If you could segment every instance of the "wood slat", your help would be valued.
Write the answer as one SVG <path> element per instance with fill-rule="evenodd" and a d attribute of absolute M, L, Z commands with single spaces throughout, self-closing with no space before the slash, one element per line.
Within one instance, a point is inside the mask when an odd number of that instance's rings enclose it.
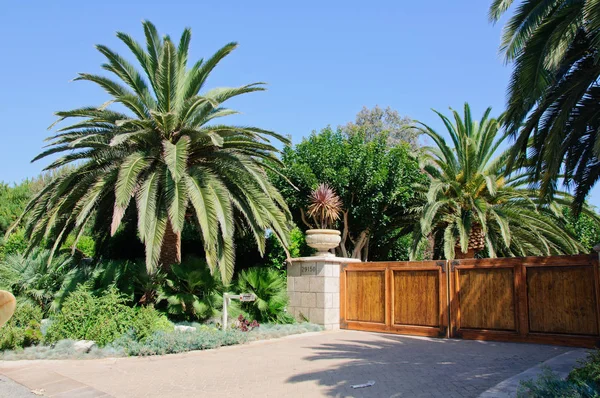
<path fill-rule="evenodd" d="M 594 269 L 590 266 L 567 266 L 550 268 L 532 267 L 527 269 L 529 327 L 531 332 L 556 333 L 592 335 L 598 335 L 598 324 L 596 298 L 594 282 Z"/>
<path fill-rule="evenodd" d="M 459 284 L 460 328 L 506 330 L 516 330 L 515 313 L 514 270 L 510 268 L 484 268 L 480 269 L 459 269 Z"/>
<path fill-rule="evenodd" d="M 399 325 L 432 326 L 438 327 L 440 323 L 439 288 L 440 285 L 439 281 L 438 270 L 428 270 L 426 271 L 393 271 L 394 295 L 393 299 L 394 311 L 394 316 L 393 323 Z"/>
<path fill-rule="evenodd" d="M 345 291 L 346 297 L 346 316 L 348 321 L 355 321 L 385 323 L 385 271 L 346 271 L 346 287 Z"/>

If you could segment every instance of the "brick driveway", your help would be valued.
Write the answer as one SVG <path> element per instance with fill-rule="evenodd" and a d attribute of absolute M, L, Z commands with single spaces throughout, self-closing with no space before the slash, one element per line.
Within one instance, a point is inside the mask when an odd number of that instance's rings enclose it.
<path fill-rule="evenodd" d="M 474 397 L 503 380 L 567 351 L 572 348 L 524 344 L 419 338 L 351 331 L 337 331 L 304 335 L 214 350 L 157 357 L 86 360 L 0 362 L 0 372 L 31 389 L 42 390 L 47 396 L 68 397 L 112 396 L 117 397 L 190 397 L 195 396 L 218 397 L 312 397 L 319 396 L 342 397 Z M 352 389 L 351 385 L 370 381 L 376 381 L 374 386 L 362 389 Z"/>

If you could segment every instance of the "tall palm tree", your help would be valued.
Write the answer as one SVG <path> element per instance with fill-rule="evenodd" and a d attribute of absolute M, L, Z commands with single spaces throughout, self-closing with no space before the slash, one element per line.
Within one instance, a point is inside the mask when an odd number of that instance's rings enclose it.
<path fill-rule="evenodd" d="M 504 27 L 501 49 L 507 63 L 514 63 L 514 68 L 508 90 L 508 103 L 505 124 L 517 140 L 512 155 L 513 161 L 520 158 L 527 162 L 524 155 L 528 155 L 531 161 L 532 178 L 539 186 L 541 195 L 548 200 L 552 198 L 561 181 L 574 188 L 574 207 L 577 213 L 581 209 L 587 195 L 600 177 L 600 116 L 597 105 L 600 100 L 600 87 L 598 83 L 600 75 L 600 3 L 596 0 L 522 0 Z M 515 0 L 494 0 L 490 9 L 490 19 L 496 23 L 509 9 Z"/>
<path fill-rule="evenodd" d="M 212 270 L 219 268 L 225 281 L 231 280 L 234 259 L 233 240 L 234 228 L 241 223 L 252 231 L 260 249 L 264 250 L 266 229 L 272 230 L 287 246 L 289 212 L 282 197 L 269 181 L 265 173 L 266 161 L 277 163 L 276 148 L 271 145 L 268 136 L 287 143 L 281 135 L 258 128 L 217 124 L 217 119 L 237 113 L 221 105 L 230 98 L 264 89 L 262 83 L 212 89 L 200 94 L 211 72 L 238 44 L 230 42 L 205 61 L 201 59 L 188 68 L 188 52 L 191 30 L 185 28 L 177 46 L 168 35 L 160 38 L 154 25 L 146 20 L 143 24 L 146 41 L 146 50 L 126 33 L 117 33 L 117 37 L 130 49 L 141 67 L 141 73 L 123 57 L 101 44 L 96 47 L 107 59 L 102 68 L 116 76 L 117 80 L 82 72 L 76 79 L 96 83 L 110 95 L 110 100 L 101 106 L 57 112 L 58 121 L 74 120 L 73 124 L 59 129 L 57 134 L 49 138 L 49 149 L 37 156 L 34 161 L 59 152 L 64 155 L 47 166 L 50 171 L 74 163 L 75 168 L 57 178 L 36 195 L 26 208 L 22 217 L 28 217 L 26 230 L 32 248 L 46 237 L 54 239 L 54 251 L 70 233 L 79 237 L 88 224 L 101 233 L 116 233 L 128 207 L 135 203 L 139 238 L 145 243 L 146 265 L 151 271 L 158 266 L 167 267 L 181 260 L 181 233 L 188 210 L 192 210 L 201 234 L 208 264 Z M 125 111 L 108 110 L 114 102 Z"/>
<path fill-rule="evenodd" d="M 441 135 L 422 122 L 420 130 L 434 141 L 435 146 L 425 148 L 425 162 L 424 169 L 429 176 L 429 185 L 420 187 L 427 203 L 420 210 L 420 219 L 415 228 L 415 236 L 412 257 L 416 255 L 420 241 L 432 236 L 437 250 L 436 257 L 444 257 L 448 259 L 473 257 L 483 249 L 489 257 L 564 254 L 574 254 L 584 249 L 566 230 L 561 208 L 570 199 L 564 193 L 550 205 L 542 205 L 535 190 L 530 189 L 527 184 L 528 173 L 517 171 L 510 178 L 505 177 L 509 150 L 499 150 L 507 135 L 498 133 L 503 118 L 489 118 L 491 108 L 487 109 L 479 122 L 473 120 L 469 105 L 465 104 L 463 117 L 453 110 L 454 123 L 447 117 L 436 111 L 444 123 L 454 147 L 449 146 Z"/>

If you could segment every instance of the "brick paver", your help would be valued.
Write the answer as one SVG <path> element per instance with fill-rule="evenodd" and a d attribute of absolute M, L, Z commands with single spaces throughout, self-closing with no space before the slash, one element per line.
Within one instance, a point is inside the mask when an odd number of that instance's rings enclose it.
<path fill-rule="evenodd" d="M 503 380 L 541 362 L 568 351 L 572 348 L 525 344 L 418 338 L 393 335 L 346 331 L 338 331 L 305 335 L 220 349 L 159 357 L 88 360 L 0 362 L 0 372 L 32 389 L 40 390 L 47 386 L 53 387 L 52 391 L 60 391 L 61 397 L 94 396 L 135 397 L 188 397 L 195 396 L 218 397 L 313 397 L 318 396 L 347 397 L 474 397 Z M 375 385 L 362 389 L 351 389 L 352 385 L 363 383 L 375 380 Z"/>

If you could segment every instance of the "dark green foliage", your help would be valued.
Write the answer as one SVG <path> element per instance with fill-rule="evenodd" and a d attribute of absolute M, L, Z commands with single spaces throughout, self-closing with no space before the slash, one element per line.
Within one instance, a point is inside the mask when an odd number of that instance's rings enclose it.
<path fill-rule="evenodd" d="M 52 258 L 49 250 L 43 249 L 34 249 L 28 255 L 20 254 L 13 254 L 6 257 L 0 264 L 0 288 L 10 291 L 16 296 L 30 301 L 41 307 L 45 314 L 52 309 L 56 295 L 63 284 L 65 276 L 75 268 L 77 260 L 63 253 Z"/>
<path fill-rule="evenodd" d="M 95 254 L 95 241 L 92 237 L 83 235 L 79 238 L 75 247 L 76 251 L 77 251 L 84 257 L 93 258 Z M 72 249 L 72 247 L 75 242 L 75 236 L 70 235 L 67 239 L 63 245 L 63 249 Z"/>
<path fill-rule="evenodd" d="M 270 234 L 267 238 L 264 265 L 270 267 L 281 270 L 285 270 L 287 257 L 285 250 L 277 238 Z M 305 235 L 298 227 L 294 227 L 290 232 L 290 237 L 289 254 L 291 258 L 295 258 L 309 256 L 315 251 L 306 244 Z"/>
<path fill-rule="evenodd" d="M 288 301 L 285 276 L 279 270 L 272 268 L 252 268 L 242 271 L 239 275 L 236 287 L 239 293 L 253 293 L 257 296 L 255 301 L 242 303 L 242 309 L 248 312 L 250 318 L 260 322 L 293 323 L 294 319 L 285 311 Z"/>
<path fill-rule="evenodd" d="M 581 365 L 570 372 L 568 380 L 576 384 L 581 387 L 593 389 L 600 397 L 600 350 L 595 350 L 588 355 L 587 359 L 580 364 Z"/>
<path fill-rule="evenodd" d="M 34 345 L 40 342 L 42 338 L 40 327 L 40 323 L 42 319 L 42 311 L 40 307 L 28 302 L 19 301 L 15 312 L 12 318 L 2 327 L 0 327 L 0 350 L 17 349 Z"/>
<path fill-rule="evenodd" d="M 286 147 L 283 153 L 282 160 L 285 166 L 282 172 L 295 187 L 291 186 L 281 177 L 273 176 L 275 183 L 287 201 L 297 225 L 305 229 L 302 211 L 308 207 L 308 198 L 311 191 L 320 183 L 328 183 L 342 199 L 345 214 L 335 227 L 347 232 L 347 239 L 341 243 L 339 255 L 343 256 L 367 259 L 372 251 L 385 245 L 384 239 L 393 231 L 411 226 L 413 219 L 410 210 L 417 202 L 413 187 L 415 183 L 425 181 L 417 162 L 411 155 L 408 146 L 402 145 L 391 147 L 387 146 L 387 136 L 384 132 L 368 139 L 364 133 L 358 132 L 349 136 L 341 130 L 334 131 L 329 127 L 318 133 L 314 132 L 294 148 Z"/>
<path fill-rule="evenodd" d="M 517 397 L 522 398 L 596 398 L 600 396 L 598 390 L 594 390 L 571 382 L 567 380 L 562 379 L 548 369 L 544 369 L 543 373 L 535 380 L 529 380 L 521 383 L 517 392 Z"/>
<path fill-rule="evenodd" d="M 55 342 L 62 339 L 87 340 L 94 340 L 100 347 L 112 342 L 129 332 L 137 339 L 144 339 L 159 330 L 165 330 L 168 321 L 158 312 L 152 308 L 140 309 L 126 306 L 126 299 L 113 287 L 109 288 L 103 294 L 95 296 L 86 285 L 82 285 L 69 296 L 64 302 L 60 312 L 54 317 L 45 337 L 46 342 Z"/>
<path fill-rule="evenodd" d="M 167 311 L 174 319 L 185 320 L 205 320 L 217 316 L 222 306 L 224 287 L 218 275 L 212 275 L 204 259 L 194 258 L 188 258 L 180 264 L 174 264 L 161 287 L 157 301 L 162 305 L 166 305 Z"/>
<path fill-rule="evenodd" d="M 501 49 L 505 56 L 505 61 L 514 65 L 507 95 L 508 99 L 505 124 L 516 140 L 513 146 L 512 156 L 517 162 L 526 157 L 533 173 L 530 180 L 539 186 L 541 197 L 549 201 L 563 182 L 572 188 L 574 193 L 574 208 L 577 213 L 581 210 L 587 196 L 600 177 L 599 127 L 600 119 L 597 111 L 600 93 L 598 80 L 600 76 L 600 14 L 597 0 L 558 1 L 534 0 L 494 0 L 490 10 L 490 19 L 496 22 L 506 14 L 512 4 L 514 11 L 504 27 Z"/>
<path fill-rule="evenodd" d="M 290 216 L 283 198 L 268 180 L 265 162 L 278 163 L 277 149 L 270 140 L 288 143 L 287 139 L 276 133 L 255 127 L 222 125 L 220 118 L 237 113 L 224 107 L 228 100 L 241 95 L 265 90 L 263 83 L 254 83 L 238 87 L 221 87 L 206 91 L 205 81 L 217 65 L 238 46 L 234 43 L 228 43 L 209 58 L 192 63 L 189 58 L 190 29 L 184 29 L 179 44 L 166 35 L 161 36 L 152 22 L 144 21 L 143 26 L 147 46 L 143 46 L 121 31 L 116 35 L 129 49 L 139 68 L 103 45 L 95 46 L 105 58 L 104 69 L 111 77 L 81 73 L 74 80 L 91 82 L 103 88 L 109 96 L 105 106 L 83 107 L 57 113 L 59 124 L 64 121 L 72 124 L 59 127 L 37 160 L 56 154 L 61 155 L 48 166 L 47 170 L 62 170 L 69 164 L 73 168 L 58 176 L 31 200 L 22 215 L 30 247 L 37 246 L 46 236 L 54 243 L 52 250 L 58 249 L 69 235 L 91 230 L 102 244 L 98 245 L 102 252 L 109 237 L 117 232 L 128 210 L 135 213 L 137 236 L 144 244 L 146 265 L 151 273 L 181 260 L 178 250 L 185 221 L 195 223 L 201 236 L 206 261 L 212 271 L 219 270 L 224 281 L 231 281 L 234 269 L 234 232 L 239 225 L 250 230 L 262 252 L 266 231 L 271 229 L 286 247 Z"/>

